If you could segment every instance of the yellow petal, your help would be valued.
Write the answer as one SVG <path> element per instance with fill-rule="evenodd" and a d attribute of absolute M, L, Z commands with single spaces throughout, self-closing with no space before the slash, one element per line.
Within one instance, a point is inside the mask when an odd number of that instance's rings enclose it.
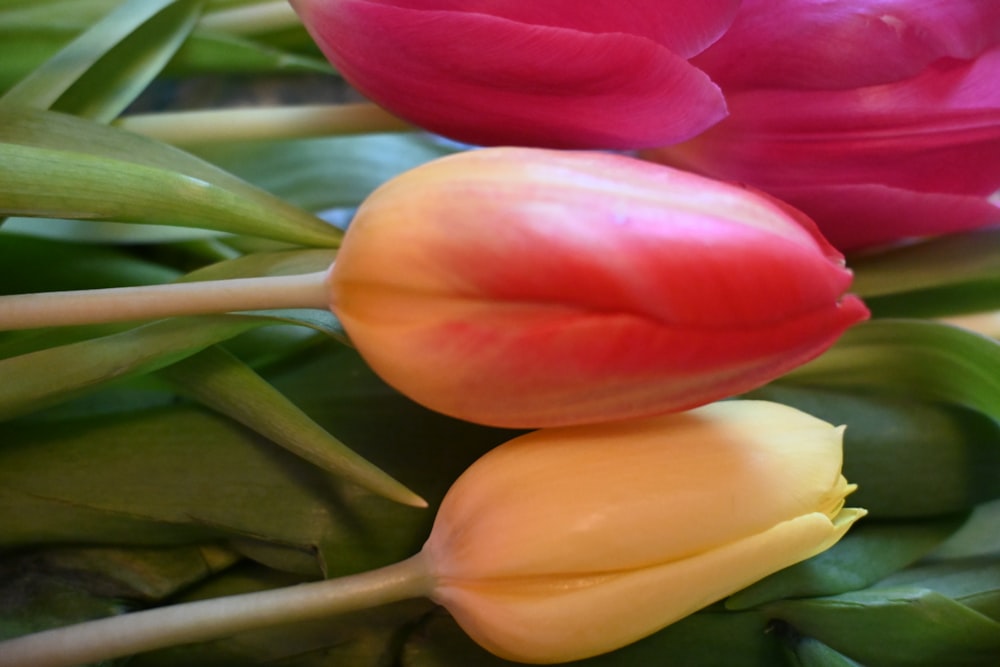
<path fill-rule="evenodd" d="M 726 401 L 681 414 L 607 424 L 543 430 L 518 438 L 487 454 L 462 475 L 445 498 L 426 548 L 441 575 L 469 579 L 622 571 L 682 559 L 765 531 L 777 524 L 810 513 L 836 514 L 850 488 L 840 475 L 842 430 L 785 405 L 757 401 Z"/>
<path fill-rule="evenodd" d="M 434 594 L 435 600 L 447 607 L 462 627 L 476 642 L 502 658 L 531 663 L 553 663 L 581 659 L 619 648 L 648 635 L 772 573 L 821 552 L 839 540 L 853 522 L 865 514 L 864 510 L 846 509 L 833 520 L 819 512 L 793 518 L 764 531 L 692 557 L 630 571 L 589 575 L 515 578 L 480 581 L 441 580 Z"/>

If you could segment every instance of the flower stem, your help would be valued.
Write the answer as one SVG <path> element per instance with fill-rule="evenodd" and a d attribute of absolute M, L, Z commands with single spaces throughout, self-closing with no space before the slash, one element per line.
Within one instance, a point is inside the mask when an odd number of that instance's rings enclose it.
<path fill-rule="evenodd" d="M 240 35 L 264 33 L 301 25 L 301 21 L 287 0 L 273 0 L 271 1 L 208 12 L 200 20 L 199 27 Z"/>
<path fill-rule="evenodd" d="M 413 131 L 414 127 L 370 102 L 333 105 L 312 105 L 218 109 L 137 114 L 121 117 L 115 124 L 126 130 L 177 145 L 232 141 L 305 138 L 310 137 L 368 133 Z"/>
<path fill-rule="evenodd" d="M 305 274 L 176 283 L 143 286 L 0 296 L 0 331 L 6 330 L 130 321 L 179 316 L 281 308 L 329 308 L 328 288 L 326 282 L 328 271 Z"/>
<path fill-rule="evenodd" d="M 368 572 L 330 580 L 265 591 L 167 606 L 40 632 L 0 642 L 0 667 L 69 667 L 178 645 L 210 640 L 281 624 L 320 619 L 342 613 L 428 595 L 433 585 L 421 552 L 413 557 L 392 565 Z"/>

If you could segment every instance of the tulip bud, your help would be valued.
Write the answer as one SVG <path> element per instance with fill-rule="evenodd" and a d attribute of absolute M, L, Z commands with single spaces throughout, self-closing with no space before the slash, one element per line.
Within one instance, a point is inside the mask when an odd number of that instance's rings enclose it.
<path fill-rule="evenodd" d="M 456 481 L 444 499 L 422 554 L 435 581 L 432 598 L 446 607 L 472 639 L 503 658 L 546 664 L 589 657 L 633 642 L 780 569 L 810 557 L 832 546 L 865 511 L 844 508 L 844 497 L 854 489 L 841 474 L 843 430 L 784 405 L 756 401 L 728 401 L 680 414 L 609 424 L 542 430 L 514 439 L 483 456 Z"/>
<path fill-rule="evenodd" d="M 841 250 L 853 250 L 907 239 L 968 230 L 1000 223 L 1000 209 L 991 198 L 1000 185 L 1000 3 L 975 0 L 924 3 L 891 0 L 851 3 L 754 0 L 745 4 L 733 28 L 698 63 L 724 86 L 730 117 L 689 142 L 644 153 L 643 157 L 718 178 L 749 183 L 787 201 L 814 219 L 826 237 Z"/>
<path fill-rule="evenodd" d="M 714 42 L 732 22 L 739 0 L 647 0 L 624 2 L 617 0 L 548 0 L 544 2 L 428 0 L 290 0 L 308 31 L 339 72 L 362 93 L 392 112 L 424 128 L 471 144 L 511 144 L 561 147 L 626 149 L 667 144 L 687 139 L 725 117 L 725 102 L 716 84 L 686 60 Z"/>
<path fill-rule="evenodd" d="M 532 427 L 600 422 L 685 409 L 754 388 L 823 352 L 848 327 L 868 316 L 862 301 L 844 293 L 852 278 L 841 257 L 799 212 L 752 191 L 622 156 L 500 147 L 461 153 L 423 165 L 385 184 L 365 201 L 348 231 L 330 276 L 331 306 L 367 363 L 387 382 L 424 406 L 463 419 L 497 426 Z"/>

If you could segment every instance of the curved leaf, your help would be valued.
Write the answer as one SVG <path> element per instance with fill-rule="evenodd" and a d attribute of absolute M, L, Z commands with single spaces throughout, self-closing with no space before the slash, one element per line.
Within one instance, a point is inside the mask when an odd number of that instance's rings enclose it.
<path fill-rule="evenodd" d="M 325 326 L 322 322 L 296 316 L 295 311 L 285 311 L 274 314 L 216 315 L 172 318 L 158 321 L 117 333 L 39 350 L 0 360 L 0 420 L 34 411 L 70 398 L 108 382 L 151 372 L 192 355 L 201 350 L 255 328 L 276 323 L 294 323 L 317 327 Z"/>
<path fill-rule="evenodd" d="M 336 246 L 341 235 L 332 227 L 293 207 L 259 193 L 248 199 L 243 193 L 224 189 L 193 176 L 115 159 L 74 152 L 6 143 L 0 145 L 0 214 L 36 217 L 55 217 L 187 226 L 262 237 L 300 244 Z"/>
<path fill-rule="evenodd" d="M 427 506 L 422 499 L 332 436 L 245 364 L 219 348 L 209 348 L 160 370 L 159 375 L 183 393 L 196 399 L 202 404 L 230 417 L 252 429 L 288 450 L 322 468 L 339 475 L 375 493 L 406 505 Z"/>
<path fill-rule="evenodd" d="M 814 557 L 773 574 L 728 598 L 725 603 L 726 609 L 743 610 L 776 600 L 834 595 L 866 588 L 918 560 L 956 531 L 965 519 L 965 515 L 942 519 L 918 521 L 864 521 L 856 526 L 839 542 L 831 548 Z"/>
<path fill-rule="evenodd" d="M 829 350 L 818 358 L 784 376 L 779 383 L 838 388 L 850 388 L 862 392 L 895 394 L 967 406 L 1000 421 L 1000 342 L 954 326 L 919 320 L 872 320 L 852 328 Z"/>
<path fill-rule="evenodd" d="M 918 586 L 902 586 L 889 588 L 876 588 L 825 598 L 781 601 L 766 606 L 766 612 L 789 623 L 799 633 L 813 637 L 844 655 L 869 667 L 916 667 L 922 665 L 940 665 L 978 667 L 990 667 L 1000 661 L 1000 623 L 989 618 L 940 593 Z"/>
<path fill-rule="evenodd" d="M 190 16 L 181 15 L 179 25 L 182 35 L 191 29 L 191 19 L 197 16 L 201 1 L 183 0 L 175 4 L 176 0 L 125 0 L 112 11 L 0 97 L 0 107 L 32 107 L 44 109 L 50 108 L 79 81 L 89 85 L 100 81 L 100 76 L 108 76 L 117 68 L 104 64 L 95 71 L 96 78 L 86 75 L 110 52 L 136 33 L 143 25 L 165 10 L 174 6 Z M 144 89 L 146 76 L 141 75 L 133 82 L 125 80 L 127 86 L 114 93 L 118 100 L 124 100 L 133 93 L 132 85 Z M 175 43 L 171 50 L 169 37 L 166 41 L 168 58 L 180 43 Z M 169 24 L 161 21 L 155 26 L 155 30 L 164 30 Z M 142 30 L 139 40 L 148 40 L 151 36 Z M 106 110 L 96 113 L 101 115 L 117 106 L 113 102 Z M 100 84 L 120 85 L 118 80 Z M 78 97 L 77 106 L 80 102 L 79 91 L 71 94 Z M 84 96 L 93 96 L 91 91 L 83 91 Z M 125 55 L 137 55 L 131 49 Z M 144 47 L 141 42 L 132 46 Z M 173 15 L 168 15 L 166 19 L 173 20 Z"/>
<path fill-rule="evenodd" d="M 927 317 L 1000 308 L 1000 230 L 985 229 L 958 234 L 953 234 L 851 258 L 849 263 L 856 275 L 851 289 L 864 298 L 875 317 Z"/>

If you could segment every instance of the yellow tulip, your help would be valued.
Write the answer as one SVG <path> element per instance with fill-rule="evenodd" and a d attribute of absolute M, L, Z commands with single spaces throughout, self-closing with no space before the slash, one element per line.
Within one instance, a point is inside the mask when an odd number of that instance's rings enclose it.
<path fill-rule="evenodd" d="M 778 570 L 815 555 L 833 545 L 865 510 L 844 508 L 844 497 L 854 489 L 841 474 L 843 430 L 787 406 L 759 401 L 729 401 L 683 413 L 633 421 L 542 430 L 511 440 L 480 459 L 457 480 L 444 500 L 422 554 L 435 581 L 432 598 L 447 608 L 473 640 L 501 657 L 524 662 L 551 663 L 585 658 L 629 644 Z"/>
<path fill-rule="evenodd" d="M 756 401 L 729 401 L 656 418 L 543 430 L 513 439 L 486 454 L 457 479 L 443 500 L 429 538 L 419 553 L 399 563 L 356 575 L 284 588 L 161 607 L 28 635 L 0 643 L 0 666 L 66 667 L 298 621 L 311 620 L 424 595 L 442 604 L 476 642 L 499 656 L 523 662 L 554 663 L 589 657 L 627 645 L 776 571 L 810 557 L 833 545 L 865 511 L 843 507 L 845 496 L 855 488 L 842 477 L 842 429 L 781 404 Z"/>

